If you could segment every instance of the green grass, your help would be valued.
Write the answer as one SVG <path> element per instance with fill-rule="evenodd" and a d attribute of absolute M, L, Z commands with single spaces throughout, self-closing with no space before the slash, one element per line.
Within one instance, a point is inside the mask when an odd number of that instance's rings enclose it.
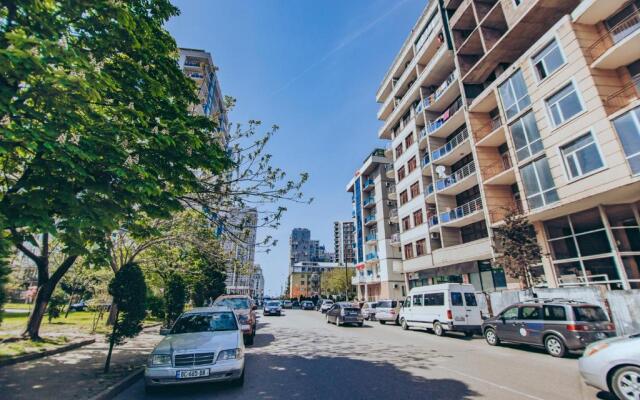
<path fill-rule="evenodd" d="M 37 353 L 52 349 L 67 344 L 70 340 L 64 336 L 58 336 L 53 338 L 46 338 L 39 342 L 35 342 L 28 340 L 21 340 L 4 343 L 0 343 L 0 360 L 12 357 L 33 353 Z"/>
<path fill-rule="evenodd" d="M 22 303 L 7 303 L 4 305 L 4 309 L 22 310 L 29 311 L 31 307 L 31 305 Z"/>

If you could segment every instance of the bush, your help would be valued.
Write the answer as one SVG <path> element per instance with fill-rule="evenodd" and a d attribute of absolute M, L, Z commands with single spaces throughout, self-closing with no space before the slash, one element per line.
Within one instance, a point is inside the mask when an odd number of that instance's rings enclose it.
<path fill-rule="evenodd" d="M 165 303 L 163 298 L 152 293 L 148 291 L 146 299 L 147 309 L 152 317 L 159 319 L 164 319 L 165 315 Z"/>
<path fill-rule="evenodd" d="M 184 312 L 185 301 L 187 296 L 186 285 L 181 275 L 173 272 L 168 279 L 164 294 L 164 301 L 166 305 L 166 312 L 165 325 L 168 327 L 172 326 L 173 322 Z"/>

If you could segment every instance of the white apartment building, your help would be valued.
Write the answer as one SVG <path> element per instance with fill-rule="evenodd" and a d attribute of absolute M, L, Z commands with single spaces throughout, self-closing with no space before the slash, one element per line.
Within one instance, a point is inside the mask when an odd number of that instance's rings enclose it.
<path fill-rule="evenodd" d="M 335 262 L 344 265 L 355 265 L 354 250 L 354 234 L 355 226 L 353 221 L 334 221 L 334 244 Z"/>

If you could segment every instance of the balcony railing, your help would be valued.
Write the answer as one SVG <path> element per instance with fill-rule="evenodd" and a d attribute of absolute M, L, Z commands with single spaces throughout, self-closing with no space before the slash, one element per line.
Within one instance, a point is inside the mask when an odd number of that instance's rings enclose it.
<path fill-rule="evenodd" d="M 456 70 L 450 74 L 434 92 L 425 98 L 423 102 L 425 109 L 436 102 L 454 81 L 456 78 Z"/>
<path fill-rule="evenodd" d="M 365 224 L 376 220 L 376 214 L 371 214 L 367 216 L 366 216 L 364 220 Z"/>
<path fill-rule="evenodd" d="M 595 60 L 601 56 L 610 48 L 625 38 L 633 33 L 640 28 L 640 11 L 635 11 L 611 28 L 594 43 L 588 50 L 593 60 Z"/>
<path fill-rule="evenodd" d="M 450 175 L 440 180 L 436 181 L 435 187 L 437 191 L 441 191 L 461 181 L 476 172 L 475 162 L 471 161 Z"/>
<path fill-rule="evenodd" d="M 186 60 L 184 63 L 185 66 L 197 67 L 201 67 L 201 62 L 196 61 L 192 61 Z"/>
<path fill-rule="evenodd" d="M 363 204 L 364 208 L 365 207 L 371 204 L 375 203 L 375 198 L 372 196 L 367 197 L 369 198 L 364 199 Z"/>
<path fill-rule="evenodd" d="M 369 241 L 373 241 L 377 240 L 377 233 L 371 233 L 367 235 L 366 236 L 365 238 L 367 242 Z"/>
<path fill-rule="evenodd" d="M 462 108 L 463 102 L 461 98 L 458 98 L 454 103 L 437 118 L 428 122 L 426 127 L 429 134 L 431 134 L 435 132 L 443 126 L 456 112 Z"/>
<path fill-rule="evenodd" d="M 390 194 L 395 194 L 396 192 L 396 185 L 394 184 L 390 184 L 387 188 L 387 193 Z"/>
<path fill-rule="evenodd" d="M 506 153 L 501 155 L 500 161 L 498 161 L 486 167 L 482 168 L 482 174 L 485 181 L 499 174 L 512 168 L 512 164 L 511 159 L 508 153 Z"/>
<path fill-rule="evenodd" d="M 431 183 L 427 185 L 425 189 L 425 196 L 429 196 L 429 195 L 433 194 L 434 190 L 434 186 L 433 183 Z"/>
<path fill-rule="evenodd" d="M 435 226 L 439 224 L 438 215 L 433 215 L 428 218 L 429 226 L 431 227 Z"/>
<path fill-rule="evenodd" d="M 467 127 L 465 127 L 462 131 L 455 136 L 449 141 L 446 144 L 435 150 L 431 153 L 431 157 L 434 162 L 440 158 L 445 156 L 462 143 L 469 138 Z"/>
<path fill-rule="evenodd" d="M 418 136 L 420 140 L 428 135 L 428 133 L 426 127 L 423 127 L 420 131 Z"/>
<path fill-rule="evenodd" d="M 439 222 L 443 224 L 446 223 L 463 218 L 480 210 L 482 210 L 483 206 L 481 198 L 477 198 L 469 202 L 457 207 L 451 211 L 445 212 L 439 214 Z"/>
<path fill-rule="evenodd" d="M 428 154 L 426 154 L 422 157 L 421 161 L 421 165 L 423 168 L 429 165 L 430 163 L 430 158 Z"/>
<path fill-rule="evenodd" d="M 640 75 L 631 78 L 633 79 L 628 83 L 621 89 L 605 98 L 604 102 L 606 106 L 614 108 L 617 110 L 625 107 L 635 100 L 639 98 L 640 88 Z"/>
<path fill-rule="evenodd" d="M 373 185 L 374 184 L 374 180 L 370 178 L 368 179 L 366 179 L 363 183 L 363 188 L 366 189 Z"/>
<path fill-rule="evenodd" d="M 366 255 L 366 259 L 367 261 L 376 260 L 378 259 L 378 256 L 376 252 L 371 252 L 367 254 Z"/>
<path fill-rule="evenodd" d="M 497 129 L 502 126 L 502 122 L 499 115 L 497 115 L 491 119 L 488 123 L 477 129 L 474 129 L 474 135 L 476 142 L 481 140 Z"/>

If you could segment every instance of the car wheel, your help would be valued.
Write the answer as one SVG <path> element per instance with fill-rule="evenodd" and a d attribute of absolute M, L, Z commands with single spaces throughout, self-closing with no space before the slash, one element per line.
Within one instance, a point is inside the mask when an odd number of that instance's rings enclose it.
<path fill-rule="evenodd" d="M 560 358 L 564 356 L 566 352 L 566 347 L 563 342 L 558 336 L 554 335 L 549 335 L 545 340 L 545 348 L 548 353 L 554 357 L 558 357 Z"/>
<path fill-rule="evenodd" d="M 403 317 L 400 322 L 401 322 L 401 326 L 403 330 L 408 330 L 409 328 L 409 326 L 407 324 L 405 319 Z"/>
<path fill-rule="evenodd" d="M 341 327 L 341 323 L 338 316 L 337 318 L 336 316 L 335 325 L 339 327 L 340 325 Z"/>
<path fill-rule="evenodd" d="M 394 322 L 395 322 L 395 325 L 399 326 L 400 324 L 400 322 L 399 317 L 397 317 Z"/>
<path fill-rule="evenodd" d="M 626 366 L 617 370 L 614 374 L 611 380 L 611 388 L 615 395 L 620 399 L 636 399 L 640 398 L 640 367 L 632 366 Z"/>
<path fill-rule="evenodd" d="M 386 324 L 386 321 L 382 320 L 379 320 L 379 323 L 383 325 Z"/>
<path fill-rule="evenodd" d="M 433 326 L 433 330 L 436 335 L 439 336 L 444 336 L 445 333 L 443 328 L 440 322 L 435 322 Z"/>
<path fill-rule="evenodd" d="M 330 323 L 329 318 L 328 314 L 327 316 L 326 314 L 326 322 L 329 323 Z"/>
<path fill-rule="evenodd" d="M 486 342 L 490 345 L 492 346 L 496 346 L 500 344 L 500 340 L 497 336 L 496 332 L 493 328 L 490 328 L 486 329 L 484 334 Z"/>

